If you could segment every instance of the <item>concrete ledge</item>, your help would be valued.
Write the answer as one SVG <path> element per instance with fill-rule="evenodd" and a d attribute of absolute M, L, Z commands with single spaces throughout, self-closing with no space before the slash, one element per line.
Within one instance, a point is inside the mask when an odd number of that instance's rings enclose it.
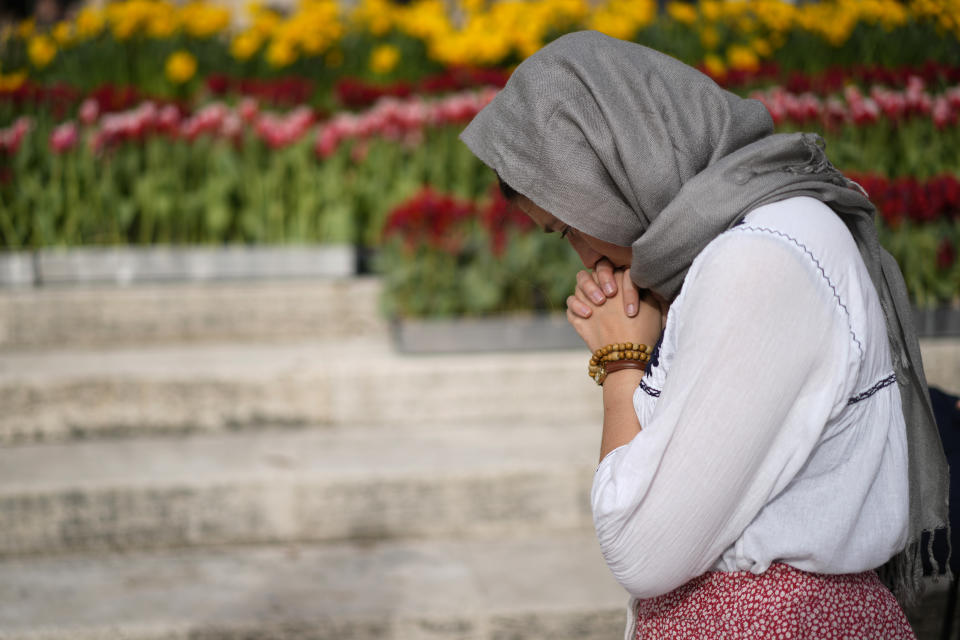
<path fill-rule="evenodd" d="M 598 428 L 586 425 L 442 427 L 405 431 L 401 437 L 392 437 L 382 428 L 298 432 L 266 432 L 174 439 L 155 439 L 0 448 L 0 556 L 85 550 L 130 550 L 163 547 L 301 541 L 386 539 L 395 537 L 453 535 L 502 535 L 523 531 L 592 530 L 588 495 L 599 441 Z"/>
<path fill-rule="evenodd" d="M 0 562 L 0 602 L 0 635 L 6 640 L 100 640 L 113 638 L 129 640 L 238 640 L 242 638 L 282 638 L 286 640 L 502 640 L 577 640 L 623 636 L 626 596 L 603 563 L 591 532 L 469 541 L 438 540 L 355 546 L 350 545 L 247 547 L 234 550 L 190 550 L 129 554 L 9 560 Z"/>
<path fill-rule="evenodd" d="M 90 284 L 107 283 L 124 285 L 137 283 L 163 281 L 195 281 L 300 277 L 347 277 L 355 273 L 357 259 L 355 249 L 350 245 L 274 246 L 228 245 L 224 246 L 127 246 L 54 248 L 32 251 L 0 253 L 0 286 Z"/>
<path fill-rule="evenodd" d="M 29 289 L 0 291 L 0 351 L 47 348 L 140 346 L 195 342 L 312 340 L 387 334 L 387 325 L 380 317 L 378 306 L 380 283 L 373 278 L 323 279 L 204 283 L 158 283 L 133 287 L 95 286 Z"/>

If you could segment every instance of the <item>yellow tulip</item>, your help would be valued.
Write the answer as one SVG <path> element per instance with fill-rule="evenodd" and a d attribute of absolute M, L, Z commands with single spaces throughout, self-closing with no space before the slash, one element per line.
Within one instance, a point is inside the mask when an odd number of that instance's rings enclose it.
<path fill-rule="evenodd" d="M 41 69 L 47 66 L 57 54 L 57 47 L 53 39 L 45 35 L 38 35 L 30 38 L 28 42 L 28 56 L 31 62 L 36 68 Z"/>
<path fill-rule="evenodd" d="M 773 54 L 773 49 L 770 43 L 766 39 L 758 38 L 751 41 L 750 46 L 760 58 L 768 58 Z"/>
<path fill-rule="evenodd" d="M 175 84 L 183 84 L 193 78 L 197 69 L 197 62 L 195 57 L 187 51 L 179 50 L 170 55 L 166 61 L 165 72 L 168 79 Z"/>
<path fill-rule="evenodd" d="M 703 0 L 700 4 L 700 10 L 705 19 L 710 22 L 715 22 L 721 17 L 722 9 L 723 9 L 721 3 L 717 0 Z"/>
<path fill-rule="evenodd" d="M 122 18 L 111 22 L 111 31 L 114 37 L 119 40 L 127 40 L 133 35 L 137 27 L 137 23 L 134 19 Z"/>
<path fill-rule="evenodd" d="M 0 91 L 14 91 L 21 87 L 26 82 L 27 76 L 25 69 L 17 72 L 13 72 L 5 75 L 0 72 Z"/>
<path fill-rule="evenodd" d="M 709 73 L 714 76 L 722 76 L 726 74 L 726 67 L 721 59 L 717 55 L 709 54 L 704 57 L 704 66 Z"/>
<path fill-rule="evenodd" d="M 269 64 L 276 68 L 280 68 L 288 66 L 297 60 L 297 53 L 293 45 L 287 39 L 274 39 L 268 47 L 266 57 Z"/>
<path fill-rule="evenodd" d="M 713 26 L 705 26 L 700 30 L 699 35 L 701 43 L 706 50 L 713 50 L 718 46 L 720 37 L 718 32 Z"/>
<path fill-rule="evenodd" d="M 180 17 L 188 34 L 198 38 L 207 38 L 216 34 L 227 28 L 230 22 L 230 11 L 226 8 L 209 5 L 198 2 L 194 2 L 183 6 L 180 10 Z"/>
<path fill-rule="evenodd" d="M 759 60 L 755 52 L 749 48 L 741 45 L 731 45 L 727 51 L 727 58 L 730 68 L 743 71 L 756 71 L 759 67 Z"/>
<path fill-rule="evenodd" d="M 395 68 L 400 59 L 400 53 L 398 49 L 391 45 L 380 45 L 373 50 L 371 54 L 369 64 L 370 68 L 374 73 L 381 74 L 387 74 Z"/>
<path fill-rule="evenodd" d="M 31 18 L 21 22 L 17 27 L 16 32 L 21 39 L 26 40 L 32 37 L 36 31 L 35 26 L 35 20 Z"/>
<path fill-rule="evenodd" d="M 79 11 L 75 20 L 75 24 L 78 37 L 83 40 L 90 39 L 98 35 L 102 31 L 104 24 L 104 18 L 102 12 L 92 7 L 85 7 Z"/>
<path fill-rule="evenodd" d="M 667 13 L 676 22 L 686 25 L 692 25 L 697 19 L 697 11 L 695 6 L 685 2 L 678 2 L 674 1 L 667 4 Z"/>
<path fill-rule="evenodd" d="M 176 15 L 171 12 L 170 13 L 156 16 L 147 23 L 147 32 L 149 36 L 158 39 L 164 39 L 169 37 L 175 33 L 179 25 Z"/>
<path fill-rule="evenodd" d="M 73 32 L 71 24 L 65 21 L 58 21 L 51 31 L 51 34 L 58 45 L 63 46 L 70 44 L 73 36 Z"/>
<path fill-rule="evenodd" d="M 272 11 L 263 9 L 258 11 L 255 15 L 252 28 L 258 32 L 262 37 L 271 37 L 277 28 L 281 21 L 280 16 Z"/>
<path fill-rule="evenodd" d="M 255 54 L 259 49 L 262 43 L 262 38 L 256 31 L 250 30 L 241 33 L 234 37 L 231 42 L 230 49 L 231 54 L 235 59 L 243 61 L 247 60 Z"/>

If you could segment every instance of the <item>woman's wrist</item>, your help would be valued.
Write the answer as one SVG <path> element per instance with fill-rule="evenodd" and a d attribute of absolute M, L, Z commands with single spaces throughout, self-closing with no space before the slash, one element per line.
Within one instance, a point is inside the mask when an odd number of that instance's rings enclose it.
<path fill-rule="evenodd" d="M 634 409 L 633 402 L 634 393 L 639 385 L 643 375 L 643 371 L 632 369 L 625 369 L 610 373 L 603 387 L 604 421 L 601 443 L 601 460 L 612 450 L 630 442 L 639 432 L 641 428 Z"/>

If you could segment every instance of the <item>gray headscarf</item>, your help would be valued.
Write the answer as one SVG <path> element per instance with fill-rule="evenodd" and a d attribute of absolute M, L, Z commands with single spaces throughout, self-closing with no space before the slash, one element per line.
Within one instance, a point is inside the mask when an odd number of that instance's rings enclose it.
<path fill-rule="evenodd" d="M 605 241 L 633 248 L 631 280 L 669 300 L 677 296 L 691 263 L 707 244 L 757 206 L 796 196 L 810 196 L 825 202 L 844 220 L 855 240 L 881 300 L 909 438 L 910 517 L 908 546 L 880 572 L 902 602 L 910 602 L 920 590 L 921 553 L 933 554 L 919 544 L 922 532 L 946 527 L 948 471 L 930 403 L 905 283 L 896 262 L 879 244 L 874 223 L 875 209 L 860 188 L 835 169 L 824 154 L 822 140 L 814 134 L 773 134 L 772 118 L 760 102 L 737 97 L 691 67 L 651 49 L 593 32 L 580 32 L 562 36 L 523 62 L 493 101 L 481 111 L 460 136 L 470 149 L 508 184 L 570 226 Z"/>

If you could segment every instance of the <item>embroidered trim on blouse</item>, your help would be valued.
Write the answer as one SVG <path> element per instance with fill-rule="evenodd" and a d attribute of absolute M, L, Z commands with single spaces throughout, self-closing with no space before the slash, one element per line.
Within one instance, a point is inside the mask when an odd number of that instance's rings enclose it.
<path fill-rule="evenodd" d="M 893 373 L 874 384 L 872 387 L 848 399 L 848 406 L 866 399 L 875 394 L 882 389 L 893 384 L 896 380 L 896 374 Z"/>
<path fill-rule="evenodd" d="M 662 330 L 653 349 L 648 363 L 646 369 L 647 373 L 651 369 L 659 365 L 659 355 L 664 336 L 665 331 Z"/>
<path fill-rule="evenodd" d="M 646 384 L 642 378 L 639 385 L 639 386 L 643 391 L 652 397 L 658 398 L 662 392 L 660 390 L 650 386 Z"/>
<path fill-rule="evenodd" d="M 849 331 L 852 338 L 859 350 L 861 357 L 865 354 L 862 344 L 853 330 L 850 312 L 842 301 L 835 286 L 825 272 L 824 268 L 819 261 L 807 247 L 796 239 L 778 230 L 763 227 L 747 226 L 738 226 L 730 231 L 761 231 L 779 236 L 789 241 L 806 253 L 816 266 L 820 273 L 831 289 L 838 305 L 844 312 L 847 317 Z"/>

